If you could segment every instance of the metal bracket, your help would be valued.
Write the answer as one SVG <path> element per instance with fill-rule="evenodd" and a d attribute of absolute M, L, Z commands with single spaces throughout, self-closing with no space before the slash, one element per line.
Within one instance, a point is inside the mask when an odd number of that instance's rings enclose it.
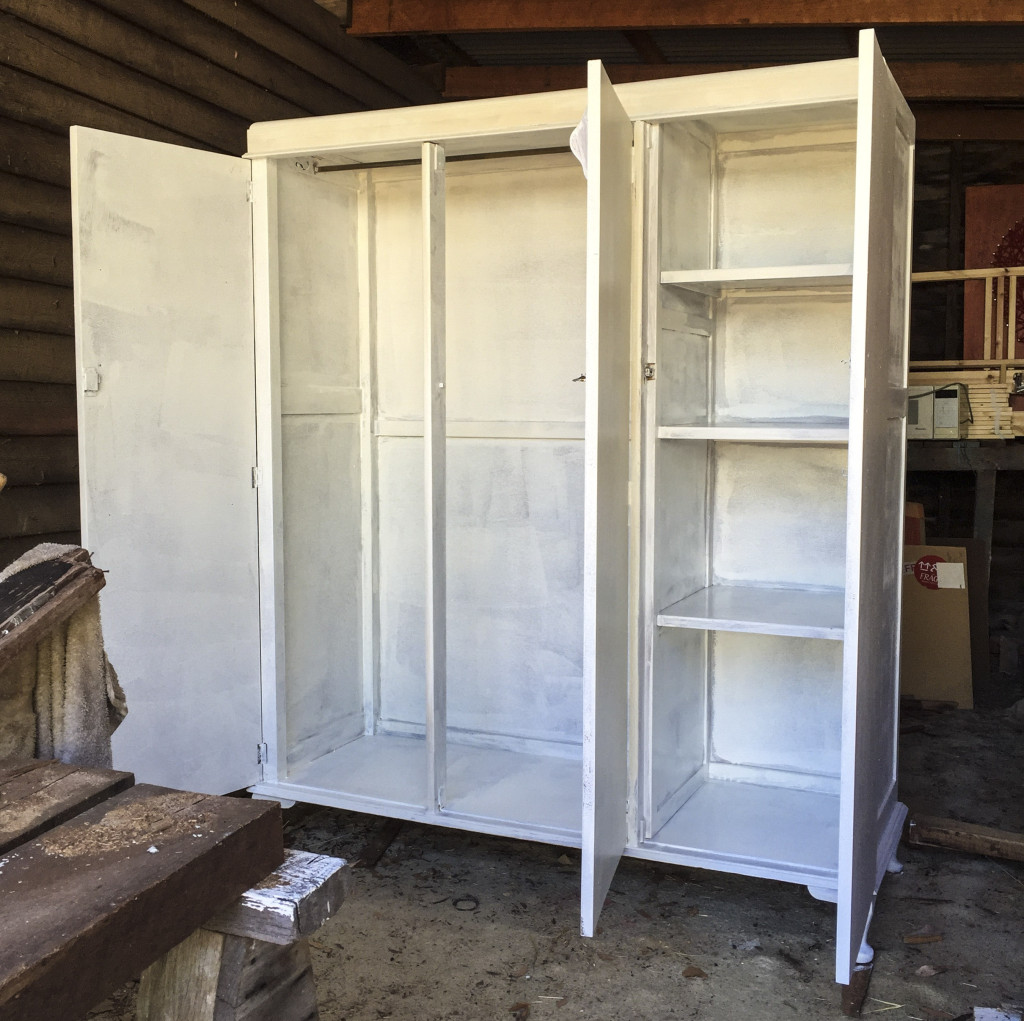
<path fill-rule="evenodd" d="M 268 763 L 269 759 L 268 744 L 263 742 L 257 744 L 257 764 L 264 765 Z"/>

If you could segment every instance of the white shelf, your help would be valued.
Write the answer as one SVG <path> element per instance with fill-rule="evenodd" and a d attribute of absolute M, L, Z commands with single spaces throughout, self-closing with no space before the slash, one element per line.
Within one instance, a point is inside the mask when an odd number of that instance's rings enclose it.
<path fill-rule="evenodd" d="M 703 440 L 737 442 L 842 445 L 849 442 L 849 427 L 848 420 L 825 422 L 805 421 L 791 421 L 767 422 L 741 422 L 733 424 L 666 426 L 658 426 L 657 435 L 659 439 Z"/>
<path fill-rule="evenodd" d="M 728 289 L 833 288 L 852 285 L 852 263 L 688 270 L 667 270 L 661 272 L 661 283 L 717 297 Z"/>
<path fill-rule="evenodd" d="M 582 826 L 582 759 L 447 742 L 446 807 L 440 812 L 428 806 L 426 741 L 420 736 L 364 735 L 321 757 L 277 783 L 258 784 L 252 789 L 259 793 L 417 821 L 509 836 L 580 846 Z"/>
<path fill-rule="evenodd" d="M 724 780 L 707 780 L 642 848 L 646 851 L 660 851 L 665 860 L 828 888 L 838 873 L 838 844 L 839 799 L 837 795 L 784 787 L 776 787 Z"/>
<path fill-rule="evenodd" d="M 704 588 L 660 611 L 657 616 L 658 626 L 741 632 L 782 636 L 842 640 L 844 636 L 844 594 L 842 590 L 809 590 L 728 584 Z"/>

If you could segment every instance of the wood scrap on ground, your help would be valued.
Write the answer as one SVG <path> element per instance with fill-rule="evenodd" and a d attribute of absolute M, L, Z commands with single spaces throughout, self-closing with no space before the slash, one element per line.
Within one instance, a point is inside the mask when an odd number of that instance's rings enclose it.
<path fill-rule="evenodd" d="M 906 828 L 906 842 L 912 846 L 944 848 L 1017 861 L 1024 861 L 1024 834 L 1005 831 L 955 820 L 911 813 Z"/>

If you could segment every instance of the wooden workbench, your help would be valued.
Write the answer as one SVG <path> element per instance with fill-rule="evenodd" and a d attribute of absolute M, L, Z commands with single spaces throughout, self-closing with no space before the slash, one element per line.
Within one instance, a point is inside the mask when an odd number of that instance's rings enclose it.
<path fill-rule="evenodd" d="M 280 806 L 276 803 L 190 793 L 134 783 L 131 774 L 44 761 L 0 761 L 0 904 L 4 905 L 0 942 L 0 1015 L 7 1021 L 36 1021 L 79 1018 L 125 981 L 136 976 L 272 872 L 284 859 Z"/>

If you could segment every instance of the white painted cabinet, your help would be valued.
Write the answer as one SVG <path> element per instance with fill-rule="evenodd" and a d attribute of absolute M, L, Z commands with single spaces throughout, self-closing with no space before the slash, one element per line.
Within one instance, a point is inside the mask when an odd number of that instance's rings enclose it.
<path fill-rule="evenodd" d="M 618 859 L 625 854 L 795 881 L 838 903 L 837 979 L 846 980 L 903 816 L 894 789 L 899 548 L 912 122 L 867 32 L 860 59 L 612 87 L 596 62 L 584 91 L 254 125 L 245 160 L 73 128 L 84 543 L 112 576 L 103 600 L 108 649 L 123 676 L 132 713 L 115 738 L 115 763 L 148 781 L 216 791 L 251 786 L 259 794 L 582 847 L 582 930 L 591 933 Z M 570 133 L 586 112 L 580 162 L 568 151 Z"/>

